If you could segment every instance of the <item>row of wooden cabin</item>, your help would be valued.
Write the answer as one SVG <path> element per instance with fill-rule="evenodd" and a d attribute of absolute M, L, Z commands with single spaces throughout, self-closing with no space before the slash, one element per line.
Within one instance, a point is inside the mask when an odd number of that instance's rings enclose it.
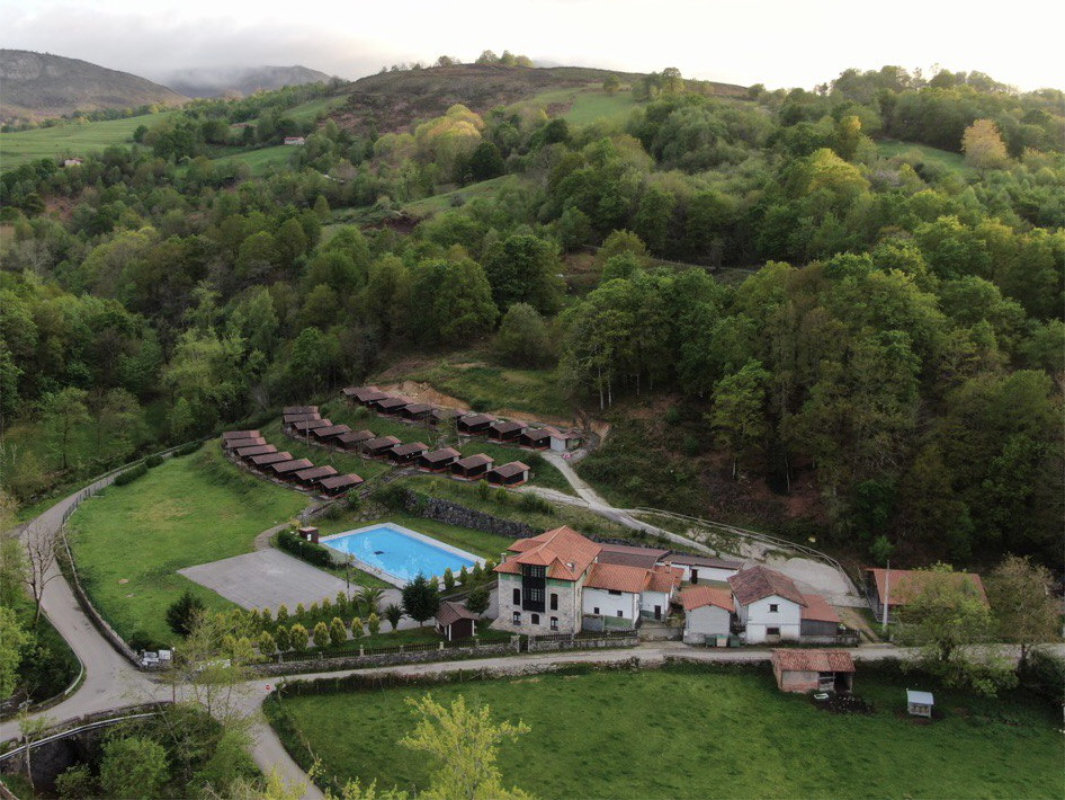
<path fill-rule="evenodd" d="M 258 431 L 231 431 L 223 434 L 223 448 L 252 468 L 266 475 L 332 495 L 340 494 L 363 483 L 363 478 L 353 473 L 341 474 L 332 466 L 315 466 L 310 460 L 294 458 L 290 452 L 277 450 L 276 446 L 268 444 Z"/>
<path fill-rule="evenodd" d="M 374 387 L 348 387 L 342 390 L 344 395 L 350 402 L 357 403 L 384 415 L 394 416 L 411 421 L 426 421 L 433 426 L 445 420 L 455 419 L 458 433 L 469 436 L 486 435 L 491 441 L 514 444 L 534 449 L 564 452 L 578 449 L 583 439 L 576 431 L 562 431 L 551 426 L 535 427 L 519 421 L 501 420 L 491 415 L 482 413 L 466 413 L 415 402 L 401 396 L 393 396 Z"/>

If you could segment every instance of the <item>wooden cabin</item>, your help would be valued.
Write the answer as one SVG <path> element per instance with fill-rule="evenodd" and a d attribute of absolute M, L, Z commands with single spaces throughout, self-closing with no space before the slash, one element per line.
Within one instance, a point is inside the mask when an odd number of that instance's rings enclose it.
<path fill-rule="evenodd" d="M 325 426 L 313 429 L 311 433 L 315 439 L 322 443 L 328 443 L 334 440 L 339 436 L 351 432 L 351 428 L 345 424 L 336 424 L 338 425 Z"/>
<path fill-rule="evenodd" d="M 393 416 L 399 414 L 401 409 L 411 404 L 411 402 L 408 398 L 398 397 L 388 397 L 375 402 L 375 406 L 379 414 Z"/>
<path fill-rule="evenodd" d="M 310 432 L 320 427 L 327 427 L 332 425 L 331 421 L 327 419 L 318 418 L 316 419 L 310 419 L 292 424 L 292 430 L 297 434 L 305 436 L 309 436 Z"/>
<path fill-rule="evenodd" d="M 431 414 L 432 406 L 428 404 L 420 403 L 412 403 L 399 409 L 399 415 L 402 419 L 413 422 L 427 420 Z"/>
<path fill-rule="evenodd" d="M 347 450 L 355 450 L 363 442 L 376 437 L 375 433 L 369 430 L 362 430 L 345 433 L 335 437 L 335 441 L 338 445 Z"/>
<path fill-rule="evenodd" d="M 494 420 L 488 427 L 488 438 L 493 441 L 497 441 L 502 443 L 511 442 L 516 442 L 528 426 L 524 423 L 513 421 Z"/>
<path fill-rule="evenodd" d="M 269 469 L 273 471 L 274 475 L 285 480 L 294 480 L 296 472 L 309 469 L 315 465 L 309 460 L 305 459 L 297 459 L 285 462 L 280 462 L 270 465 Z"/>
<path fill-rule="evenodd" d="M 518 444 L 525 447 L 540 450 L 550 449 L 552 428 L 527 428 L 518 438 Z"/>
<path fill-rule="evenodd" d="M 461 415 L 456 409 L 447 408 L 437 408 L 435 407 L 431 409 L 428 419 L 429 424 L 434 426 L 445 423 L 449 423 Z"/>
<path fill-rule="evenodd" d="M 243 430 L 241 431 L 228 431 L 223 433 L 222 436 L 223 441 L 236 440 L 256 437 L 261 435 L 260 430 Z"/>
<path fill-rule="evenodd" d="M 376 387 L 370 386 L 365 387 L 348 387 L 343 390 L 344 396 L 349 400 L 363 406 L 368 406 L 372 403 L 389 397 L 388 393 L 383 392 Z"/>
<path fill-rule="evenodd" d="M 324 478 L 319 481 L 319 488 L 325 493 L 331 495 L 338 495 L 363 483 L 364 479 L 353 473 L 348 473 Z"/>
<path fill-rule="evenodd" d="M 416 461 L 422 455 L 428 451 L 428 447 L 424 443 L 418 442 L 413 443 L 395 445 L 388 453 L 390 459 L 397 464 L 407 464 Z"/>
<path fill-rule="evenodd" d="M 292 456 L 288 451 L 282 452 L 274 452 L 257 456 L 253 456 L 249 461 L 254 467 L 259 468 L 267 467 L 273 464 L 293 460 Z"/>
<path fill-rule="evenodd" d="M 244 460 L 248 460 L 252 457 L 260 455 L 271 454 L 277 452 L 277 448 L 273 445 L 267 444 L 240 448 L 235 451 L 237 456 Z"/>
<path fill-rule="evenodd" d="M 224 449 L 231 451 L 249 447 L 265 445 L 267 443 L 264 437 L 257 435 L 245 438 L 223 440 L 222 445 Z"/>
<path fill-rule="evenodd" d="M 444 637 L 446 641 L 469 638 L 475 635 L 478 616 L 463 605 L 449 601 L 442 601 L 435 616 L 435 630 Z"/>
<path fill-rule="evenodd" d="M 467 480 L 477 480 L 483 477 L 492 466 L 495 461 L 486 454 L 482 453 L 457 460 L 450 465 L 450 470 L 452 477 Z"/>
<path fill-rule="evenodd" d="M 519 486 L 528 481 L 530 467 L 519 461 L 514 461 L 487 471 L 485 478 L 490 484 L 507 487 Z"/>
<path fill-rule="evenodd" d="M 486 414 L 469 414 L 459 418 L 456 424 L 459 434 L 474 435 L 487 433 L 489 427 L 497 418 Z"/>
<path fill-rule="evenodd" d="M 322 479 L 334 476 L 339 473 L 334 467 L 326 465 L 299 471 L 295 473 L 295 480 L 305 486 L 312 486 L 317 483 Z"/>
<path fill-rule="evenodd" d="M 447 447 L 422 454 L 418 460 L 418 468 L 424 471 L 437 473 L 448 471 L 449 466 L 461 457 L 460 452 L 450 447 Z"/>
<path fill-rule="evenodd" d="M 372 457 L 378 457 L 386 455 L 393 447 L 402 443 L 396 436 L 383 436 L 363 441 L 360 445 L 360 449 L 363 453 Z"/>
<path fill-rule="evenodd" d="M 312 420 L 320 419 L 318 412 L 307 414 L 293 414 L 283 415 L 282 420 L 283 429 L 288 432 L 292 431 L 296 423 Z"/>
<path fill-rule="evenodd" d="M 298 414 L 311 414 L 319 412 L 319 406 L 288 406 L 283 409 L 283 415 Z"/>

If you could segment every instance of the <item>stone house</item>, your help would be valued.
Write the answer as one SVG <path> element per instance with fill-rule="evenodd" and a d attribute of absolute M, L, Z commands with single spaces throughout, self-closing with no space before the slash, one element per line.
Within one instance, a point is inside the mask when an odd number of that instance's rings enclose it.
<path fill-rule="evenodd" d="M 772 652 L 772 665 L 779 689 L 788 692 L 832 691 L 839 692 L 848 692 L 852 689 L 855 667 L 852 657 L 848 652 L 839 650 L 829 650 L 779 649 Z"/>

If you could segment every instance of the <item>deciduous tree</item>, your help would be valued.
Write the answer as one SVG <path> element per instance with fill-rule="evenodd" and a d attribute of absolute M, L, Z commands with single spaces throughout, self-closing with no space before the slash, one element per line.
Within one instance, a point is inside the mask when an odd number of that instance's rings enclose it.
<path fill-rule="evenodd" d="M 1007 166 L 1009 158 L 1006 146 L 996 124 L 991 119 L 978 119 L 965 129 L 962 139 L 962 150 L 965 156 L 966 163 L 978 169 L 998 169 Z"/>
<path fill-rule="evenodd" d="M 1057 641 L 1061 638 L 1060 617 L 1056 602 L 1049 592 L 1052 581 L 1051 573 L 1043 566 L 1034 564 L 1027 558 L 1009 555 L 988 576 L 986 588 L 998 638 L 1002 641 L 1017 643 L 1020 647 L 1020 670 L 1024 669 L 1030 649 L 1035 644 Z"/>

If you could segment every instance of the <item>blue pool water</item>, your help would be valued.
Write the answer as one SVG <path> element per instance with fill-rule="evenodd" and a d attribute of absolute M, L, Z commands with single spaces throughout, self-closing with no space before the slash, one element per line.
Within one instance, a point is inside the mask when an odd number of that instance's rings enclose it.
<path fill-rule="evenodd" d="M 475 565 L 474 557 L 469 554 L 463 555 L 420 534 L 411 535 L 396 527 L 383 525 L 368 529 L 339 535 L 322 540 L 322 544 L 343 553 L 351 554 L 357 560 L 406 582 L 413 580 L 420 573 L 427 577 L 441 576 L 448 567 L 457 575 L 463 566 L 471 568 Z"/>

